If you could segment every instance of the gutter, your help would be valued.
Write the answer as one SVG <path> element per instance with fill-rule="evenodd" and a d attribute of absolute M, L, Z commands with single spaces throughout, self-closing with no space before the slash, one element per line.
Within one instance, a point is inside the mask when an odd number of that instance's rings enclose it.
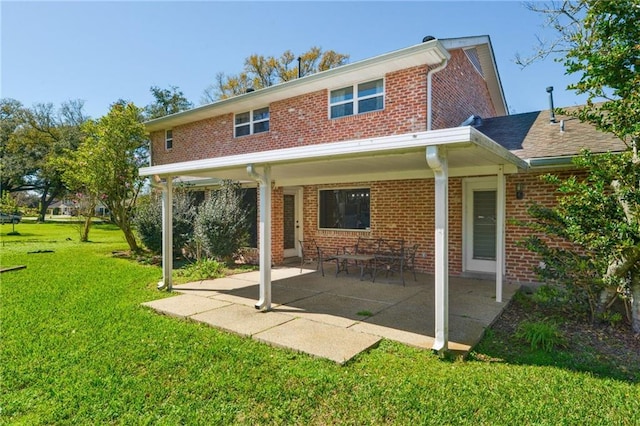
<path fill-rule="evenodd" d="M 550 157 L 536 158 L 525 160 L 531 168 L 540 167 L 561 167 L 566 166 L 573 165 L 573 160 L 576 156 L 558 156 L 556 157 Z"/>

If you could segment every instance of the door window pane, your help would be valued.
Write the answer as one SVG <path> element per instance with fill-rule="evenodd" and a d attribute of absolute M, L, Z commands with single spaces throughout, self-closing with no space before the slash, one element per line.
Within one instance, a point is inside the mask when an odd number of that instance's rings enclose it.
<path fill-rule="evenodd" d="M 486 190 L 484 191 L 474 191 L 473 196 L 473 258 L 480 260 L 496 260 L 496 190 Z"/>

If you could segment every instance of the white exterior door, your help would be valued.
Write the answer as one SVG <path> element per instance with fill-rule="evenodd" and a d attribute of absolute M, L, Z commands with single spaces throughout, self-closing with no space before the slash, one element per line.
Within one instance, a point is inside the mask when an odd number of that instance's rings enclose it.
<path fill-rule="evenodd" d="M 299 240 L 302 239 L 302 219 L 302 214 L 301 189 L 297 188 L 287 188 L 284 190 L 283 201 L 283 233 L 284 257 L 290 257 L 299 256 L 300 251 L 299 246 Z"/>
<path fill-rule="evenodd" d="M 464 212 L 463 217 L 464 261 L 464 271 L 477 272 L 496 273 L 497 201 L 497 188 L 496 177 L 465 180 L 464 186 Z"/>

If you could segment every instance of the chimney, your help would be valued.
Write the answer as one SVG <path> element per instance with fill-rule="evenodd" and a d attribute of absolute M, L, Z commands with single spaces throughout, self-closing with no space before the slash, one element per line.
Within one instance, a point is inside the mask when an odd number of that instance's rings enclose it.
<path fill-rule="evenodd" d="M 546 88 L 547 93 L 549 93 L 549 100 L 550 118 L 550 122 L 551 124 L 556 123 L 555 115 L 554 112 L 553 93 L 553 86 L 550 86 Z"/>

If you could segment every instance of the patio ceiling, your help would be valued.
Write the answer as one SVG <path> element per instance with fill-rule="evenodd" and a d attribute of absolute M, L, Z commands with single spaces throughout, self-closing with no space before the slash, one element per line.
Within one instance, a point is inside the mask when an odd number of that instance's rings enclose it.
<path fill-rule="evenodd" d="M 175 177 L 180 176 L 197 184 L 199 178 L 229 179 L 242 182 L 251 181 L 245 169 L 249 163 L 258 168 L 269 164 L 271 168 L 271 177 L 276 186 L 284 186 L 362 181 L 425 178 L 433 178 L 433 173 L 428 166 L 425 157 L 425 148 L 431 145 L 446 147 L 450 177 L 473 175 L 496 175 L 498 166 L 504 166 L 504 173 L 513 173 L 528 167 L 526 163 L 472 127 L 455 128 L 377 138 L 346 141 L 208 159 L 154 166 L 144 168 L 139 172 L 144 176 Z"/>

